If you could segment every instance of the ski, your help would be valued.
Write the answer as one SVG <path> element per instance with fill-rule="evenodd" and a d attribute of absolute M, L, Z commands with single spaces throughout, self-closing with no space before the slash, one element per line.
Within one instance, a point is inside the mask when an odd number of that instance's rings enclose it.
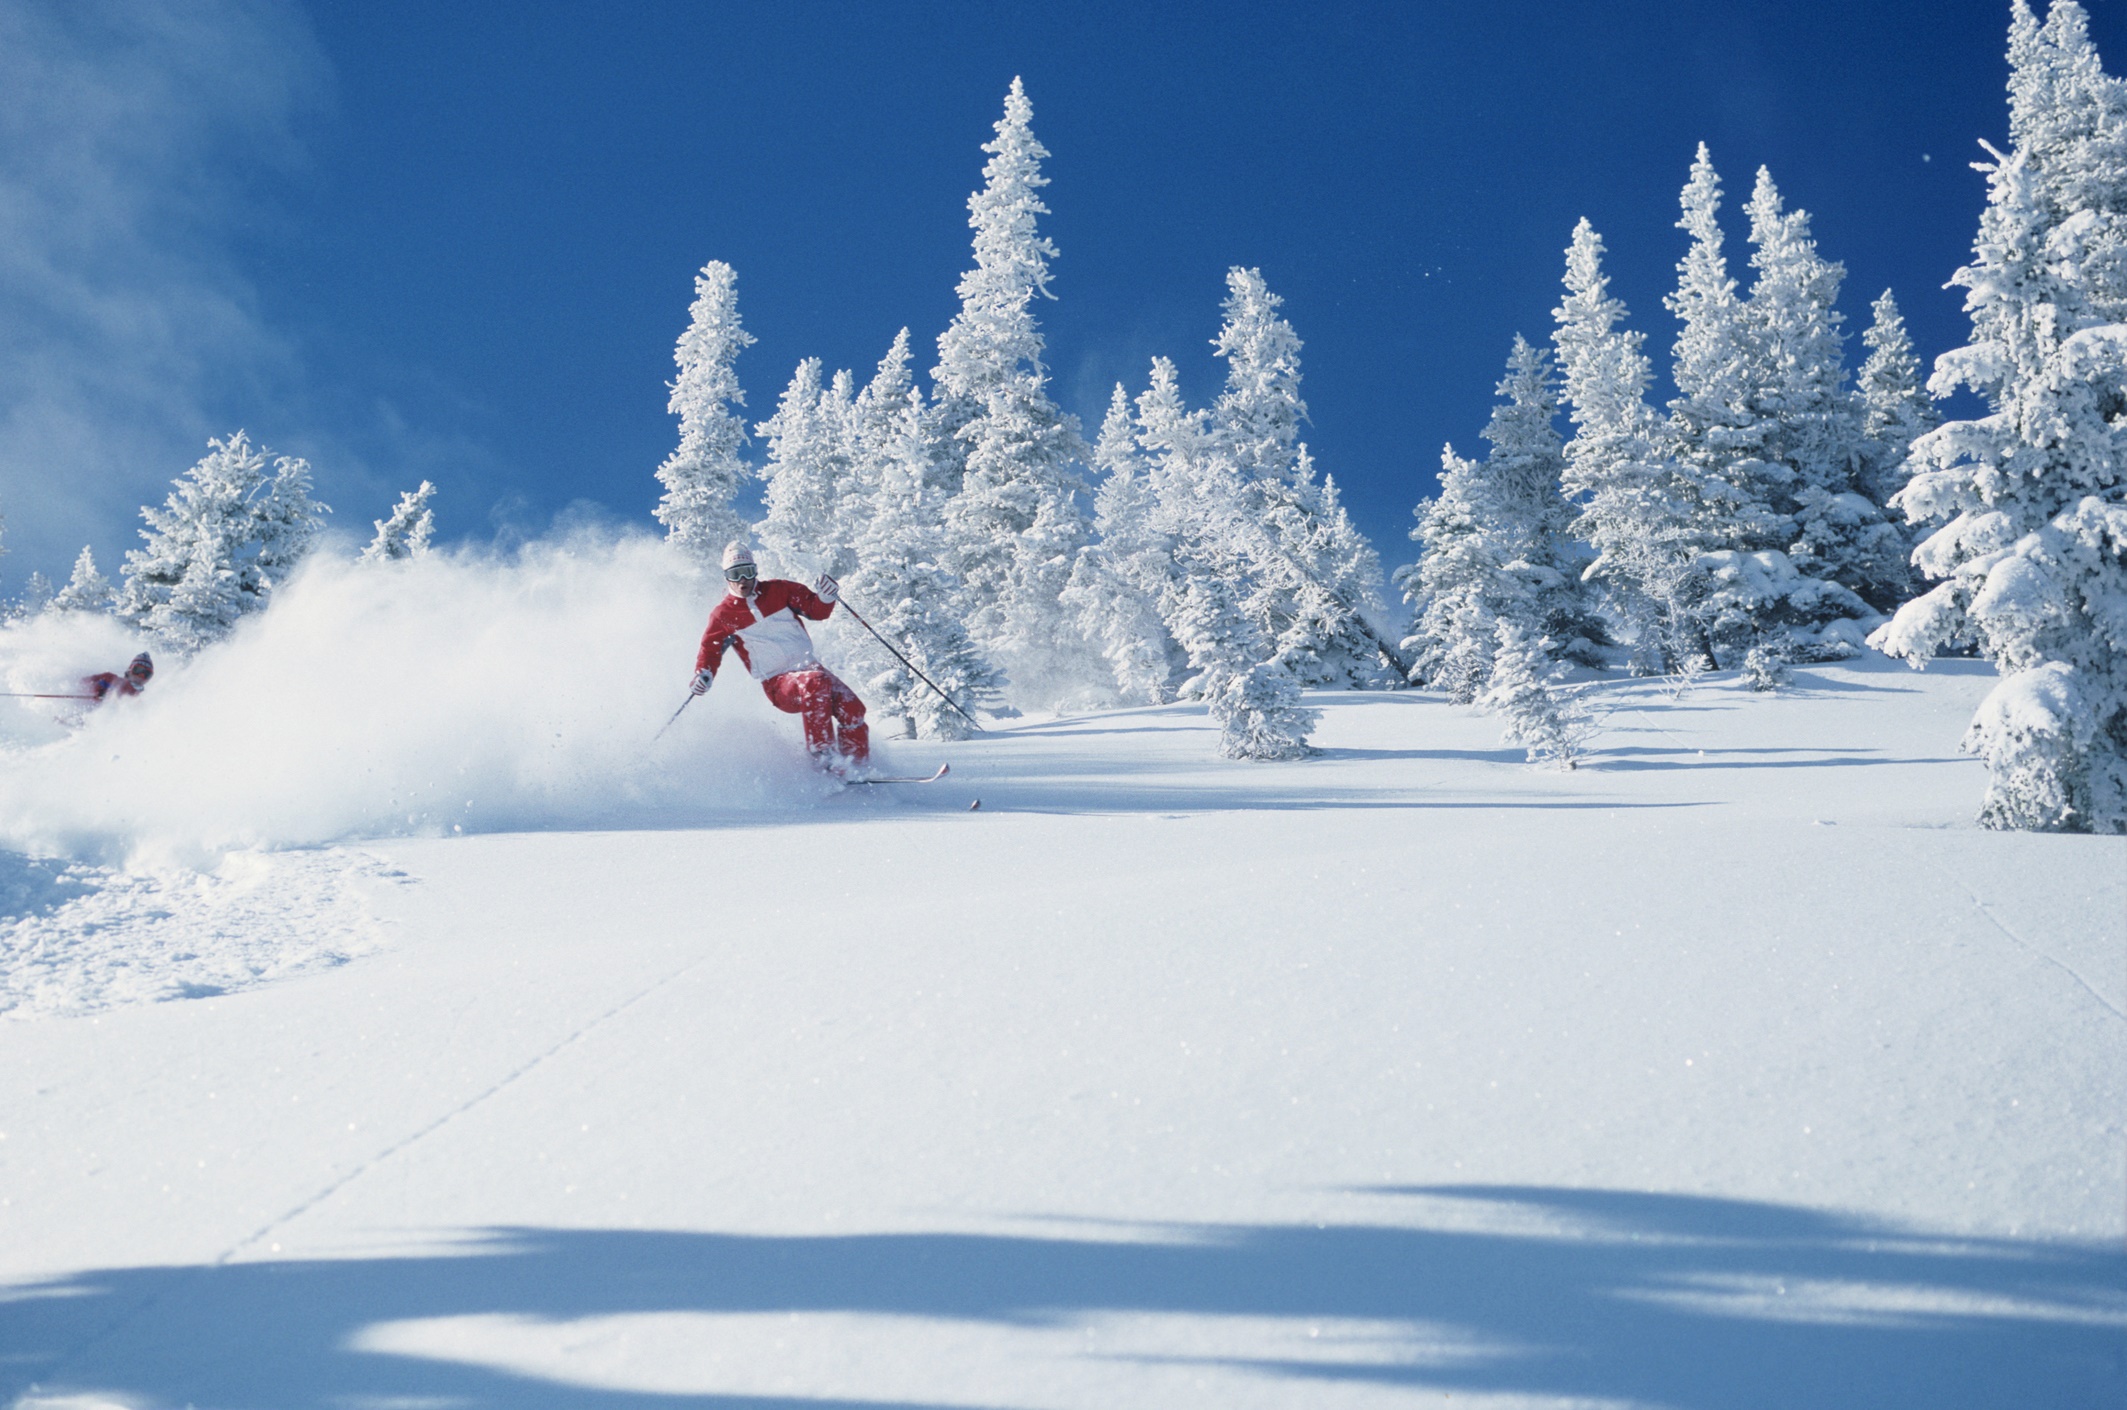
<path fill-rule="evenodd" d="M 942 779 L 949 771 L 949 764 L 942 764 L 934 774 L 927 776 L 890 777 L 884 776 L 845 778 L 844 782 L 851 785 L 932 783 Z"/>

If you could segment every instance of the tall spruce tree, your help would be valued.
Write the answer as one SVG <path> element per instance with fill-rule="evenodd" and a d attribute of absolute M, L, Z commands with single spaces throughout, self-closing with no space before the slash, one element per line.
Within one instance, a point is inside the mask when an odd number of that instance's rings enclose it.
<path fill-rule="evenodd" d="M 1681 195 L 1682 215 L 1677 223 L 1692 239 L 1678 269 L 1678 286 L 1664 304 L 1682 325 L 1673 348 L 1672 377 L 1679 395 L 1669 403 L 1667 431 L 1670 451 L 1676 463 L 1678 492 L 1688 499 L 1692 541 L 1701 549 L 1747 551 L 1785 546 L 1790 523 L 1773 508 L 1780 472 L 1764 459 L 1764 408 L 1753 399 L 1763 348 L 1750 312 L 1728 273 L 1718 218 L 1721 181 L 1702 142 Z"/>
<path fill-rule="evenodd" d="M 1753 364 L 1752 406 L 1763 429 L 1762 449 L 1775 509 L 1787 526 L 1783 542 L 1756 546 L 1784 549 L 1800 579 L 1838 585 L 1839 593 L 1810 587 L 1787 594 L 1773 611 L 1758 608 L 1760 636 L 1773 622 L 1783 626 L 1793 655 L 1849 654 L 1860 638 L 1854 622 L 1874 616 L 1857 594 L 1895 602 L 1906 579 L 1906 539 L 1858 487 L 1864 454 L 1859 403 L 1845 388 L 1843 317 L 1835 306 L 1845 267 L 1818 254 L 1807 211 L 1786 211 L 1770 172 L 1761 167 L 1748 207 L 1755 279 L 1747 311 L 1760 348 Z"/>
<path fill-rule="evenodd" d="M 1862 336 L 1870 352 L 1858 372 L 1856 392 L 1861 412 L 1861 460 L 1855 488 L 1874 504 L 1887 507 L 1910 476 L 1909 452 L 1914 441 L 1940 424 L 1940 415 L 1921 383 L 1919 362 L 1892 292 L 1887 288 L 1872 306 L 1872 323 Z M 1911 552 L 1926 533 L 1905 524 L 1901 514 L 1892 523 L 1899 529 L 1903 556 L 1897 570 L 1873 592 L 1862 590 L 1872 606 L 1888 613 L 1921 591 L 1921 580 L 1910 564 Z"/>
<path fill-rule="evenodd" d="M 1307 411 L 1299 392 L 1301 339 L 1279 310 L 1283 304 L 1257 269 L 1234 267 L 1228 273 L 1223 326 L 1212 346 L 1228 367 L 1224 388 L 1210 412 L 1215 448 L 1229 459 L 1263 533 L 1255 589 L 1243 607 L 1302 684 L 1353 686 L 1384 680 L 1374 630 L 1366 616 L 1383 617 L 1379 560 L 1342 508 L 1333 480 L 1315 478 L 1311 458 L 1298 436 Z"/>
<path fill-rule="evenodd" d="M 866 620 L 905 655 L 906 665 L 861 628 L 843 629 L 836 641 L 841 660 L 876 714 L 903 721 L 917 737 L 958 739 L 972 731 L 965 714 L 996 692 L 1000 679 L 960 622 L 957 584 L 940 564 L 943 541 L 943 493 L 937 484 L 923 396 L 909 384 L 905 329 L 865 391 L 857 398 L 855 492 L 863 497 L 865 513 L 855 523 L 843 590 L 852 606 L 861 601 Z M 930 687 L 934 684 L 958 706 L 957 710 Z"/>
<path fill-rule="evenodd" d="M 1963 738 L 1991 774 L 1981 821 L 1996 827 L 2117 833 L 2127 831 L 2127 526 L 2127 86 L 2103 72 L 2079 4 L 2054 0 L 2042 25 L 2024 0 L 2015 0 L 2010 31 L 2010 151 L 1983 165 L 1990 189 L 1970 262 L 1953 275 L 1973 324 L 1970 343 L 1939 358 L 1928 389 L 1940 397 L 1966 386 L 1986 400 L 1988 416 L 1949 422 L 1913 442 L 1911 482 L 1893 500 L 1913 521 L 1941 525 L 1916 551 L 1917 565 L 1938 584 L 1906 606 L 1871 640 L 1920 668 L 1943 643 L 1970 635 L 2003 674 Z"/>
<path fill-rule="evenodd" d="M 765 556 L 764 571 L 806 579 L 821 571 L 840 573 L 850 568 L 856 526 L 848 520 L 854 477 L 855 386 L 848 371 L 837 372 L 829 385 L 822 387 L 820 360 L 812 357 L 800 362 L 773 415 L 756 427 L 769 452 L 758 474 L 764 485 L 764 516 L 755 531 Z"/>
<path fill-rule="evenodd" d="M 1085 486 L 1078 467 L 1088 455 L 1076 424 L 1048 397 L 1043 338 L 1031 308 L 1035 296 L 1048 296 L 1055 245 L 1038 232 L 1037 217 L 1049 213 L 1037 194 L 1047 182 L 1039 164 L 1048 154 L 1031 131 L 1032 108 L 1020 79 L 1014 78 L 987 154 L 984 186 L 969 199 L 975 265 L 958 284 L 961 307 L 939 342 L 933 421 L 937 460 L 952 495 L 945 512 L 948 566 L 962 582 L 969 629 L 1024 699 L 1047 704 L 1069 698 L 1106 676 L 1097 654 L 1077 631 L 1061 600 L 1079 549 L 1088 541 L 1088 524 L 1075 496 Z"/>
<path fill-rule="evenodd" d="M 667 537 L 698 562 L 715 566 L 727 542 L 745 535 L 745 526 L 732 505 L 748 472 L 738 453 L 746 438 L 743 418 L 744 395 L 735 372 L 736 357 L 756 340 L 741 327 L 737 307 L 735 271 L 722 261 L 709 261 L 697 276 L 689 326 L 674 349 L 680 375 L 671 385 L 667 410 L 680 418 L 680 443 L 656 473 L 665 491 L 654 514 L 667 527 Z"/>
<path fill-rule="evenodd" d="M 1639 333 L 1622 328 L 1625 306 L 1608 292 L 1601 238 L 1585 218 L 1576 225 L 1567 254 L 1566 297 L 1555 311 L 1554 344 L 1563 376 L 1563 393 L 1576 434 L 1564 446 L 1563 490 L 1580 508 L 1573 529 L 1597 554 L 1584 575 L 1602 586 L 1631 645 L 1633 670 L 1656 674 L 1681 651 L 1697 649 L 1691 612 L 1695 538 L 1689 498 L 1679 493 L 1676 472 L 1665 450 L 1663 427 L 1645 397 L 1652 376 Z"/>
<path fill-rule="evenodd" d="M 1176 587 L 1173 537 L 1162 522 L 1158 493 L 1136 442 L 1136 430 L 1125 388 L 1116 384 L 1094 452 L 1094 465 L 1104 474 L 1095 497 L 1096 541 L 1081 550 L 1063 599 L 1077 617 L 1080 631 L 1099 648 L 1113 673 L 1119 699 L 1132 704 L 1162 703 L 1173 698 L 1174 685 L 1185 663 L 1162 618 L 1160 607 Z"/>
<path fill-rule="evenodd" d="M 1201 411 L 1190 411 L 1182 401 L 1173 362 L 1161 357 L 1154 360 L 1151 386 L 1138 399 L 1138 437 L 1159 502 L 1161 525 L 1171 534 L 1175 572 L 1161 608 L 1168 631 L 1186 657 L 1191 675 L 1180 687 L 1183 695 L 1204 700 L 1221 733 L 1219 751 L 1228 758 L 1270 760 L 1305 757 L 1317 713 L 1303 704 L 1298 682 L 1244 606 L 1265 549 L 1242 476 Z"/>
<path fill-rule="evenodd" d="M 1500 399 L 1483 434 L 1492 447 L 1482 464 L 1456 455 L 1451 446 L 1443 449 L 1441 493 L 1418 506 L 1419 525 L 1411 536 L 1422 544 L 1420 561 L 1398 572 L 1398 581 L 1418 615 L 1418 627 L 1406 646 L 1417 654 L 1420 678 L 1468 704 L 1490 677 L 1501 622 L 1514 622 L 1528 639 L 1552 639 L 1564 655 L 1593 664 L 1600 661 L 1601 625 L 1584 606 L 1579 580 L 1583 557 L 1568 535 L 1573 512 L 1559 490 L 1564 461 L 1555 421 L 1557 405 L 1549 356 L 1516 336 L 1498 392 Z"/>

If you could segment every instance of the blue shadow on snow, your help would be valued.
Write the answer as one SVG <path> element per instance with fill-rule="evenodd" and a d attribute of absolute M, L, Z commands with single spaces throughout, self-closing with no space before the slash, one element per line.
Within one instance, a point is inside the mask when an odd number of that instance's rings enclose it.
<path fill-rule="evenodd" d="M 886 1402 L 630 1392 L 564 1383 L 473 1365 L 349 1349 L 363 1327 L 396 1320 L 495 1314 L 556 1321 L 634 1313 L 875 1313 L 1018 1326 L 1057 1326 L 1140 1313 L 1220 1318 L 1361 1319 L 1408 1332 L 1342 1346 L 1335 1361 L 1236 1357 L 1209 1363 L 1270 1378 L 1299 1405 L 1333 1382 L 1392 1390 L 1557 1397 L 1690 1410 L 1770 1410 L 1840 1406 L 2070 1410 L 2127 1405 L 2127 1253 L 2088 1245 L 1934 1234 L 1800 1207 L 1673 1195 L 1552 1188 L 1456 1187 L 1372 1191 L 1422 1199 L 1400 1223 L 1140 1229 L 1161 1242 L 947 1233 L 793 1237 L 589 1229 L 495 1228 L 463 1254 L 98 1270 L 0 1297 L 0 1404 L 27 1390 L 96 1392 L 140 1403 L 242 1410 L 336 1410 L 353 1404 L 566 1409 L 886 1410 Z M 1492 1220 L 1425 1226 L 1442 1206 L 1511 1216 Z M 1424 1359 L 1443 1336 L 1475 1353 Z"/>

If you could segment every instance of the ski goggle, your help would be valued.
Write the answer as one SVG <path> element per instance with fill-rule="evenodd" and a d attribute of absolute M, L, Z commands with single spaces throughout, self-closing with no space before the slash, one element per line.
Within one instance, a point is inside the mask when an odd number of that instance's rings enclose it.
<path fill-rule="evenodd" d="M 727 581 L 738 582 L 752 580 L 757 577 L 757 569 L 755 564 L 738 564 L 724 570 L 724 575 Z"/>

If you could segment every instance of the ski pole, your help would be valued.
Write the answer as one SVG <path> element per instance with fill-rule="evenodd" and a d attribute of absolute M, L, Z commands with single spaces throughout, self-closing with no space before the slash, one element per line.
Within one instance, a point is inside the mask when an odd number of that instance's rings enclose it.
<path fill-rule="evenodd" d="M 99 698 L 93 695 L 14 692 L 0 692 L 0 696 L 15 698 L 88 700 L 95 700 Z"/>
<path fill-rule="evenodd" d="M 696 696 L 691 692 L 684 698 L 680 706 L 656 733 L 653 737 L 653 743 L 662 738 L 662 736 L 676 721 Z"/>
<path fill-rule="evenodd" d="M 838 600 L 854 619 L 899 661 L 979 732 L 987 733 L 979 722 L 931 680 L 864 619 L 848 601 L 838 596 Z"/>

